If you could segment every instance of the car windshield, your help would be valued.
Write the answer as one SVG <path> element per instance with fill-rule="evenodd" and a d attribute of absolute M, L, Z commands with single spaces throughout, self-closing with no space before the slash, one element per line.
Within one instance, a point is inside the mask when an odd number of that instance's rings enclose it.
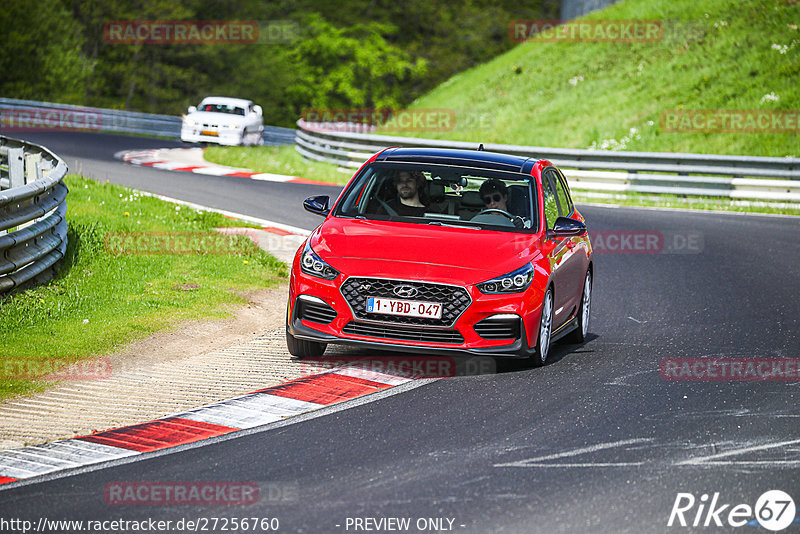
<path fill-rule="evenodd" d="M 232 105 L 226 104 L 204 103 L 199 106 L 198 109 L 199 111 L 208 112 L 229 114 L 245 116 L 245 112 L 244 108 Z"/>
<path fill-rule="evenodd" d="M 449 166 L 373 163 L 362 171 L 346 191 L 334 215 L 379 220 L 398 220 L 422 224 L 453 225 L 482 229 L 517 231 L 531 231 L 537 228 L 530 177 L 518 173 Z"/>

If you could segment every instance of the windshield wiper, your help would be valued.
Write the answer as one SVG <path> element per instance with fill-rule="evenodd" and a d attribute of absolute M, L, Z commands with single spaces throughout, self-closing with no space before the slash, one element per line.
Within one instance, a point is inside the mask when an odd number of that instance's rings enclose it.
<path fill-rule="evenodd" d="M 480 230 L 482 227 L 475 226 L 474 223 L 470 223 L 465 221 L 460 223 L 453 222 L 453 223 L 444 222 L 436 221 L 432 221 L 427 224 L 434 225 L 443 227 L 456 228 L 463 228 L 476 230 Z"/>

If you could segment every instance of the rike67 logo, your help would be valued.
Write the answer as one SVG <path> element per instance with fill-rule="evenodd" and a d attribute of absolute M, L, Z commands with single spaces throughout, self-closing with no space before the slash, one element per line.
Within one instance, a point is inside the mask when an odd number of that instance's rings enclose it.
<path fill-rule="evenodd" d="M 741 527 L 749 524 L 753 526 L 758 525 L 771 531 L 778 531 L 788 528 L 795 520 L 797 509 L 791 496 L 780 490 L 770 490 L 762 494 L 757 500 L 754 507 L 744 503 L 735 505 L 721 502 L 719 493 L 715 492 L 710 499 L 708 494 L 703 494 L 698 500 L 692 493 L 678 493 L 674 502 L 667 526 L 698 527 Z"/>

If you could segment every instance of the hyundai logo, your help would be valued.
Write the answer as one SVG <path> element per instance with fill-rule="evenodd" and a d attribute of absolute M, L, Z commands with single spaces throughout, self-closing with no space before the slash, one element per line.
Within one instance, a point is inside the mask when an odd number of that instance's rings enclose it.
<path fill-rule="evenodd" d="M 398 285 L 393 288 L 393 293 L 400 297 L 407 298 L 411 298 L 417 295 L 419 291 L 415 287 L 408 285 Z"/>

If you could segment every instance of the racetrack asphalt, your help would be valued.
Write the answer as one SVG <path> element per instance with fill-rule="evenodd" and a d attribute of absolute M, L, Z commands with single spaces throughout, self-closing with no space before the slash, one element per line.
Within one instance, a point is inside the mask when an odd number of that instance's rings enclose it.
<path fill-rule="evenodd" d="M 149 139 L 145 138 L 81 132 L 34 132 L 25 135 L 25 139 L 49 148 L 65 160 L 70 172 L 129 187 L 214 208 L 279 222 L 303 228 L 312 229 L 323 219 L 302 209 L 302 200 L 312 195 L 327 194 L 335 198 L 342 187 L 259 181 L 241 177 L 201 175 L 189 172 L 176 172 L 124 164 L 114 158 L 114 153 L 123 150 L 142 150 L 156 148 L 174 148 L 186 146 L 176 141 Z"/>
<path fill-rule="evenodd" d="M 659 232 L 674 244 L 691 235 L 695 248 L 684 253 L 598 253 L 595 257 L 595 286 L 589 340 L 581 346 L 556 344 L 548 366 L 536 370 L 510 362 L 498 362 L 498 373 L 452 378 L 317 417 L 91 471 L 0 490 L 2 517 L 85 520 L 278 517 L 282 532 L 353 532 L 353 518 L 411 518 L 410 532 L 433 532 L 414 527 L 420 518 L 448 518 L 457 532 L 665 532 L 678 493 L 718 495 L 719 504 L 731 504 L 720 517 L 724 527 L 673 527 L 677 531 L 729 532 L 728 513 L 737 503 L 753 506 L 765 490 L 784 490 L 800 505 L 800 381 L 675 381 L 663 379 L 658 369 L 664 358 L 800 358 L 800 280 L 800 218 L 579 206 L 592 230 L 612 233 Z M 302 210 L 301 199 L 338 188 L 205 176 L 126 166 L 109 156 L 119 150 L 177 146 L 171 142 L 97 134 L 38 133 L 27 136 L 66 158 L 71 171 L 180 199 L 311 229 L 322 220 Z M 103 495 L 107 483 L 121 481 L 248 481 L 271 489 L 249 506 L 124 506 L 108 504 Z M 691 526 L 698 505 L 684 515 Z"/>

